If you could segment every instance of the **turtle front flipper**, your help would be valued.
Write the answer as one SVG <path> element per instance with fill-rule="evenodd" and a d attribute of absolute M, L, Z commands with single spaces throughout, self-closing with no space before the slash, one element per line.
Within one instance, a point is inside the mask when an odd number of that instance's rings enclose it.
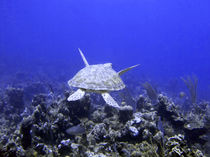
<path fill-rule="evenodd" d="M 86 66 L 90 66 L 89 65 L 84 55 L 80 49 L 78 47 L 78 49 L 83 60 Z"/>
<path fill-rule="evenodd" d="M 101 94 L 103 98 L 107 104 L 116 108 L 120 108 L 120 107 L 117 103 L 111 96 L 109 93 L 106 92 Z"/>
<path fill-rule="evenodd" d="M 132 66 L 122 70 L 117 73 L 120 75 L 121 75 L 130 70 L 140 65 L 138 64 L 133 66 Z"/>
<path fill-rule="evenodd" d="M 84 98 L 85 92 L 85 91 L 81 89 L 79 89 L 71 95 L 69 96 L 67 100 L 70 101 L 75 101 L 81 99 L 83 96 Z"/>

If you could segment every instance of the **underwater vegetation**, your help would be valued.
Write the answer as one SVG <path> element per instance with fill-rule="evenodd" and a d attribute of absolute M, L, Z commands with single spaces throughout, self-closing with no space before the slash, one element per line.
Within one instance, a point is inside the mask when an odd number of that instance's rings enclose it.
<path fill-rule="evenodd" d="M 182 79 L 187 87 L 190 94 L 191 102 L 192 104 L 196 104 L 197 96 L 197 86 L 198 80 L 196 76 L 194 74 L 193 76 L 189 77 L 191 76 L 188 76 L 185 78 L 182 77 L 181 79 Z"/>
<path fill-rule="evenodd" d="M 142 84 L 142 85 L 146 91 L 147 94 L 152 101 L 156 101 L 158 96 L 157 92 L 152 86 L 149 82 L 146 82 Z"/>
<path fill-rule="evenodd" d="M 41 156 L 52 157 L 67 156 L 76 157 L 106 157 L 110 156 L 123 157 L 176 157 L 180 156 L 187 157 L 200 157 L 209 156 L 210 140 L 209 141 L 210 123 L 210 103 L 206 101 L 197 102 L 197 105 L 193 105 L 188 112 L 183 112 L 172 98 L 161 92 L 157 93 L 152 86 L 147 81 L 141 90 L 147 90 L 144 95 L 137 90 L 133 92 L 139 95 L 136 99 L 130 94 L 121 94 L 122 101 L 119 108 L 107 104 L 97 95 L 87 94 L 79 100 L 73 101 L 68 101 L 68 98 L 72 92 L 67 87 L 63 89 L 62 85 L 57 85 L 60 83 L 55 83 L 57 87 L 62 87 L 63 90 L 55 90 L 49 89 L 48 85 L 36 85 L 37 83 L 28 82 L 21 87 L 9 87 L 1 89 L 0 96 L 0 124 L 0 157 L 37 157 Z M 34 94 L 26 93 L 32 86 Z M 134 101 L 127 101 L 129 96 Z M 42 93 L 38 88 L 43 87 Z M 118 100 L 114 93 L 112 96 Z M 128 89 L 124 92 L 128 93 Z"/>

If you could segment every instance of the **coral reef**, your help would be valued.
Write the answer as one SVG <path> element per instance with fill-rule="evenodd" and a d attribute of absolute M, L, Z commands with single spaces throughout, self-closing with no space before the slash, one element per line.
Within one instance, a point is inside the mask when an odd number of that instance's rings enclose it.
<path fill-rule="evenodd" d="M 202 102 L 198 105 L 193 106 L 192 110 L 184 114 L 174 102 L 172 99 L 162 94 L 157 95 L 157 99 L 154 103 L 150 98 L 140 95 L 135 102 L 137 104 L 128 105 L 122 102 L 122 107 L 118 109 L 98 101 L 96 106 L 89 95 L 80 100 L 72 102 L 67 101 L 70 92 L 65 92 L 63 96 L 59 96 L 55 99 L 51 99 L 48 94 L 40 93 L 33 94 L 32 100 L 29 105 L 24 102 L 24 89 L 16 88 L 9 88 L 4 92 L 0 92 L 2 96 L 0 100 L 1 111 L 0 115 L 0 156 L 4 157 L 11 156 L 23 157 L 34 156 L 65 156 L 78 157 L 76 156 L 89 157 L 105 157 L 110 156 L 137 157 L 141 156 L 146 157 L 161 157 L 165 156 L 170 157 L 181 156 L 192 157 L 201 157 L 208 156 L 210 124 L 210 107 L 209 102 Z M 136 106 L 135 110 L 132 106 Z"/>

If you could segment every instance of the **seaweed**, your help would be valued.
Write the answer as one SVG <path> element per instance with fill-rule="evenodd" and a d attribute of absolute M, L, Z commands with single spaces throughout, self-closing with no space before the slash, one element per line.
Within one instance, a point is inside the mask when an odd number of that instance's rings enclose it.
<path fill-rule="evenodd" d="M 191 76 L 187 76 L 185 80 L 182 76 L 181 78 L 187 87 L 188 88 L 191 100 L 192 105 L 193 104 L 196 104 L 197 100 L 197 84 L 198 80 L 196 76 L 194 74 L 193 76 L 189 77 Z"/>
<path fill-rule="evenodd" d="M 147 93 L 147 94 L 152 101 L 156 101 L 157 99 L 157 92 L 156 91 L 149 82 L 146 82 L 142 84 L 142 85 L 146 91 Z"/>

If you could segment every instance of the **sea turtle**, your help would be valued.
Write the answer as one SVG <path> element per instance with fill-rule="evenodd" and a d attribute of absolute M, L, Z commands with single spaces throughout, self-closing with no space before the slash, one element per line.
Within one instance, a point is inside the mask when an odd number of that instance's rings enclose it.
<path fill-rule="evenodd" d="M 78 90 L 68 97 L 67 101 L 75 101 L 81 99 L 85 94 L 85 92 L 91 92 L 100 93 L 107 104 L 117 108 L 119 108 L 119 106 L 115 100 L 110 96 L 109 92 L 112 91 L 117 91 L 122 89 L 126 87 L 120 77 L 120 75 L 137 66 L 139 65 L 135 65 L 125 69 L 118 72 L 114 71 L 112 68 L 112 64 L 110 63 L 91 65 L 89 65 L 84 55 L 80 49 L 78 49 L 83 60 L 85 64 L 85 68 L 81 69 L 72 79 L 68 81 L 68 85 L 70 86 L 79 88 Z"/>

